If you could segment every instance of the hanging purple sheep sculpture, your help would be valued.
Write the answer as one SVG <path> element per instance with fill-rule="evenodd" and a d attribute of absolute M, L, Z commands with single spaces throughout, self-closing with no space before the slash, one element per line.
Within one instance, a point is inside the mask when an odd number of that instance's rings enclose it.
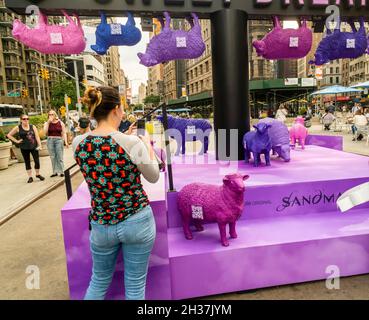
<path fill-rule="evenodd" d="M 333 32 L 329 29 L 327 29 L 327 35 L 320 43 L 315 54 L 315 60 L 309 61 L 310 64 L 321 65 L 337 59 L 346 58 L 350 59 L 359 57 L 365 54 L 368 48 L 368 41 L 365 29 L 364 23 L 364 19 L 362 17 L 360 20 L 360 28 L 358 31 L 353 21 L 349 22 L 353 32 L 341 32 L 339 28 L 334 30 Z"/>
<path fill-rule="evenodd" d="M 132 14 L 128 12 L 128 20 L 126 25 L 116 24 L 108 24 L 105 13 L 101 12 L 101 22 L 96 30 L 96 44 L 91 46 L 91 49 L 95 51 L 97 54 L 102 55 L 106 54 L 108 50 L 111 46 L 133 46 L 140 42 L 142 36 L 140 30 L 136 26 L 134 18 Z"/>
<path fill-rule="evenodd" d="M 165 18 L 165 25 L 163 19 L 159 19 L 162 25 L 162 32 L 158 35 L 152 38 L 148 46 L 145 54 L 141 53 L 137 53 L 140 59 L 140 63 L 147 67 L 150 67 L 167 61 L 183 59 L 194 59 L 199 57 L 205 52 L 205 44 L 202 38 L 202 32 L 197 15 L 193 13 L 191 15 L 193 20 L 187 19 L 191 25 L 192 29 L 187 32 L 182 30 L 171 30 L 170 26 L 171 20 L 169 13 L 165 12 L 164 14 Z"/>
<path fill-rule="evenodd" d="M 179 192 L 177 201 L 179 211 L 182 217 L 183 228 L 186 239 L 192 240 L 193 236 L 190 227 L 192 221 L 198 231 L 204 231 L 203 223 L 218 223 L 220 232 L 221 242 L 223 246 L 229 246 L 229 242 L 226 235 L 226 227 L 229 223 L 230 238 L 237 238 L 236 227 L 236 221 L 241 217 L 244 207 L 244 196 L 245 188 L 244 181 L 248 179 L 249 175 L 232 174 L 224 177 L 222 186 L 211 185 L 200 183 L 195 183 L 187 185 Z"/>
<path fill-rule="evenodd" d="M 288 29 L 283 29 L 277 16 L 273 18 L 274 24 L 274 29 L 263 38 L 262 40 L 254 41 L 253 44 L 258 55 L 266 59 L 272 60 L 299 59 L 305 57 L 311 49 L 312 45 L 312 31 L 307 26 L 306 20 L 304 20 L 298 29 L 286 28 Z"/>
<path fill-rule="evenodd" d="M 168 129 L 170 130 L 169 134 L 172 138 L 176 140 L 178 144 L 176 155 L 179 155 L 179 153 L 185 154 L 186 150 L 186 141 L 195 141 L 199 140 L 203 137 L 203 146 L 200 154 L 208 153 L 209 141 L 209 137 L 212 130 L 212 126 L 208 120 L 202 119 L 191 119 L 177 118 L 168 115 Z M 158 115 L 157 119 L 161 122 L 163 122 L 163 117 Z M 173 133 L 172 129 L 177 130 Z"/>
<path fill-rule="evenodd" d="M 268 131 L 272 124 L 266 123 L 259 123 L 253 126 L 257 131 L 251 131 L 245 134 L 243 140 L 243 144 L 245 152 L 245 162 L 249 162 L 251 154 L 253 154 L 254 166 L 257 167 L 261 164 L 261 154 L 264 154 L 267 167 L 270 166 L 270 152 L 272 148 L 272 143 Z"/>

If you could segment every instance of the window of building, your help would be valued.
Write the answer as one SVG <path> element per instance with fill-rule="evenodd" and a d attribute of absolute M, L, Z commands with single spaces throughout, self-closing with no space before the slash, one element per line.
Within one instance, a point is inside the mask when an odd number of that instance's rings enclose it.
<path fill-rule="evenodd" d="M 341 82 L 339 81 L 339 77 L 336 77 L 336 83 L 337 83 Z"/>
<path fill-rule="evenodd" d="M 198 75 L 198 70 L 196 66 L 195 71 L 195 77 L 199 76 Z"/>
<path fill-rule="evenodd" d="M 336 68 L 336 72 L 338 75 L 339 71 L 339 67 Z"/>
<path fill-rule="evenodd" d="M 207 61 L 206 60 L 205 65 L 206 72 L 209 72 L 209 61 Z"/>
<path fill-rule="evenodd" d="M 186 76 L 187 81 L 189 81 L 189 71 L 188 73 L 187 71 Z"/>
<path fill-rule="evenodd" d="M 204 82 L 202 79 L 200 82 L 200 91 L 201 93 L 204 89 Z"/>
<path fill-rule="evenodd" d="M 264 61 L 262 60 L 258 60 L 258 71 L 259 77 L 263 77 L 264 75 Z"/>
<path fill-rule="evenodd" d="M 330 70 L 330 74 L 333 74 L 333 67 L 331 67 Z"/>
<path fill-rule="evenodd" d="M 197 94 L 199 88 L 198 87 L 198 82 L 196 82 L 195 85 L 195 90 Z"/>
<path fill-rule="evenodd" d="M 201 63 L 200 67 L 200 71 L 199 72 L 201 76 L 203 73 L 203 66 Z"/>
<path fill-rule="evenodd" d="M 193 77 L 193 70 L 191 70 L 191 76 L 190 78 L 192 81 Z"/>
<path fill-rule="evenodd" d="M 330 77 L 330 84 L 333 84 L 333 77 Z"/>
<path fill-rule="evenodd" d="M 91 65 L 86 65 L 86 70 L 93 70 L 93 66 Z"/>

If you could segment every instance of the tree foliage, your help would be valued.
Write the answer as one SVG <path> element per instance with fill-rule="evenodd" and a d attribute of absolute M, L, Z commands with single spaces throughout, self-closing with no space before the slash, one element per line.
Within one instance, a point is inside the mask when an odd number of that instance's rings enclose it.
<path fill-rule="evenodd" d="M 156 106 L 157 105 L 160 103 L 160 96 L 150 95 L 151 96 L 147 96 L 144 101 L 145 104 L 152 104 Z"/>
<path fill-rule="evenodd" d="M 71 99 L 71 105 L 69 105 L 69 109 L 76 109 L 77 97 L 76 93 L 75 82 L 72 80 L 63 79 L 59 78 L 54 84 L 51 90 L 51 104 L 54 109 L 59 109 L 60 107 L 65 105 L 64 100 L 65 94 L 67 94 Z M 81 87 L 80 90 L 84 90 Z"/>

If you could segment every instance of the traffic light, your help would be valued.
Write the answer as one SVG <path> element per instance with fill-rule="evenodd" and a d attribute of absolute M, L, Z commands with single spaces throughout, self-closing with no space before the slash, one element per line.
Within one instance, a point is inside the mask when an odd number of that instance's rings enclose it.
<path fill-rule="evenodd" d="M 27 98 L 29 95 L 28 89 L 22 89 L 22 96 L 23 98 Z"/>
<path fill-rule="evenodd" d="M 45 69 L 43 69 L 43 79 L 47 80 L 51 79 L 50 78 L 49 70 Z"/>
<path fill-rule="evenodd" d="M 38 76 L 39 78 L 43 78 L 43 69 L 39 69 L 38 72 Z"/>

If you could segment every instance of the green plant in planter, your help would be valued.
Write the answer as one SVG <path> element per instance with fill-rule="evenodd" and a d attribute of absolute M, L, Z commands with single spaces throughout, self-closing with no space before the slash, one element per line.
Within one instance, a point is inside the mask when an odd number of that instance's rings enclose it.
<path fill-rule="evenodd" d="M 46 114 L 41 114 L 43 115 L 31 116 L 30 119 L 30 125 L 35 125 L 37 128 L 39 130 L 43 128 L 45 121 L 46 123 L 48 119 L 48 115 Z"/>
<path fill-rule="evenodd" d="M 3 130 L 0 128 L 0 143 L 10 142 L 9 141 L 9 140 L 6 136 Z"/>

